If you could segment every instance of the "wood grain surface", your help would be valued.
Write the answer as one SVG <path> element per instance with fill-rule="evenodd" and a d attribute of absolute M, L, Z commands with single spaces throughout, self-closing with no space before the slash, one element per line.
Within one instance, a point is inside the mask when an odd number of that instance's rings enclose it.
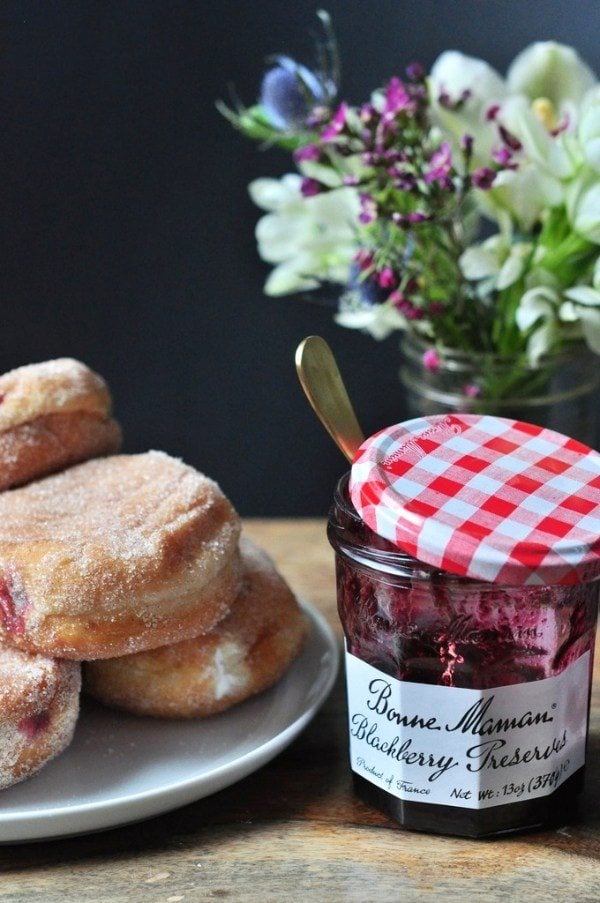
<path fill-rule="evenodd" d="M 196 901 L 335 901 L 425 903 L 432 900 L 489 901 L 588 903 L 600 901 L 600 670 L 597 656 L 592 706 L 591 731 L 586 787 L 578 821 L 552 831 L 532 833 L 498 840 L 474 841 L 406 832 L 353 797 L 347 759 L 345 699 L 342 674 L 328 701 L 302 735 L 271 763 L 232 787 L 171 813 L 135 825 L 68 839 L 0 847 L 0 903 L 21 901 L 119 903 L 139 900 L 149 903 L 192 903 Z M 335 608 L 333 556 L 326 539 L 324 522 L 313 520 L 246 521 L 245 531 L 268 550 L 296 592 L 322 610 L 342 641 Z"/>

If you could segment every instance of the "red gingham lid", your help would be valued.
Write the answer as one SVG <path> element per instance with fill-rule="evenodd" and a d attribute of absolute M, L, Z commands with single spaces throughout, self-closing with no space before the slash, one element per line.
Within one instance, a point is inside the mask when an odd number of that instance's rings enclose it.
<path fill-rule="evenodd" d="M 452 414 L 416 419 L 384 429 L 365 441 L 352 464 L 349 496 L 367 526 L 415 558 L 451 573 L 507 585 L 571 584 L 591 579 L 600 574 L 600 455 L 583 444 L 551 430 L 518 421 L 484 415 Z"/>

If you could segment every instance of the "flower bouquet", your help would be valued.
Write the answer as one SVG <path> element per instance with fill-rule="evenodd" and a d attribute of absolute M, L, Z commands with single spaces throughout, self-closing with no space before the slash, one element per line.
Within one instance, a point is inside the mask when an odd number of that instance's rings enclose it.
<path fill-rule="evenodd" d="M 260 257 L 274 266 L 264 288 L 270 296 L 335 290 L 337 322 L 381 339 L 398 329 L 416 350 L 424 372 L 434 378 L 448 360 L 487 361 L 459 387 L 465 406 L 532 396 L 552 374 L 543 361 L 586 347 L 600 355 L 600 86 L 595 75 L 572 48 L 552 42 L 535 43 L 516 56 L 504 79 L 485 62 L 451 50 L 441 54 L 429 72 L 414 63 L 356 107 L 339 98 L 338 55 L 328 15 L 319 12 L 324 31 L 316 63 L 311 69 L 285 56 L 276 57 L 263 79 L 260 101 L 250 108 L 219 106 L 235 127 L 268 147 L 278 146 L 292 153 L 296 171 L 279 178 L 260 178 L 249 184 L 251 198 L 268 213 L 259 220 L 256 232 Z M 489 361 L 508 364 L 499 369 Z"/>

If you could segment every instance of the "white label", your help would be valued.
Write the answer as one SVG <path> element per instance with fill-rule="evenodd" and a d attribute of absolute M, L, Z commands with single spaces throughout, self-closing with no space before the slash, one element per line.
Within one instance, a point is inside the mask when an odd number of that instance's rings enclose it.
<path fill-rule="evenodd" d="M 584 764 L 590 672 L 590 652 L 586 652 L 557 677 L 485 690 L 454 688 L 399 681 L 346 652 L 351 767 L 357 774 L 400 799 L 478 809 L 549 795 Z"/>

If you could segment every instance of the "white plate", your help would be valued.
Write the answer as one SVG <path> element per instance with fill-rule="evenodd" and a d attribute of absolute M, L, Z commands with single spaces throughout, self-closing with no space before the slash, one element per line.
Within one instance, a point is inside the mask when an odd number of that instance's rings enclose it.
<path fill-rule="evenodd" d="M 209 795 L 244 778 L 280 753 L 306 726 L 331 691 L 337 672 L 339 657 L 335 635 L 320 613 L 310 605 L 302 604 L 311 622 L 311 630 L 303 651 L 280 682 L 270 690 L 222 714 L 205 720 L 173 721 L 127 716 L 97 705 L 84 705 L 71 747 L 32 778 L 0 793 L 0 843 L 39 840 L 100 830 L 160 814 Z"/>

